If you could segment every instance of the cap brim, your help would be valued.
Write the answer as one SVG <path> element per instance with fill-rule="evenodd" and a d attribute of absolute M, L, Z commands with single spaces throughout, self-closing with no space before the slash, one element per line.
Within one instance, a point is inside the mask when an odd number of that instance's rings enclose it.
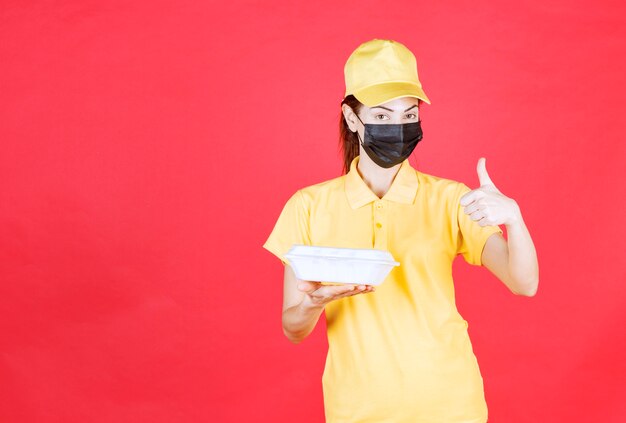
<path fill-rule="evenodd" d="M 353 94 L 359 101 L 368 107 L 373 107 L 401 97 L 406 97 L 406 96 L 418 98 L 431 105 L 431 103 L 422 88 L 414 83 L 406 82 L 387 82 L 367 87 L 366 87 L 355 92 Z"/>

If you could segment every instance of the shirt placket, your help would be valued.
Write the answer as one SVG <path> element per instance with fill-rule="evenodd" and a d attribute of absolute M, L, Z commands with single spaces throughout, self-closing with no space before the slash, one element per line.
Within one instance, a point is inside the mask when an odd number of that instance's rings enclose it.
<path fill-rule="evenodd" d="M 383 250 L 387 250 L 388 228 L 388 222 L 389 204 L 384 200 L 376 200 L 373 204 L 374 239 L 373 248 Z"/>

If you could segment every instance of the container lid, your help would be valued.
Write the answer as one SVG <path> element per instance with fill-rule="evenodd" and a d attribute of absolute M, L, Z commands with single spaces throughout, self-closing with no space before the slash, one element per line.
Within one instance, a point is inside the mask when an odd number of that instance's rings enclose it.
<path fill-rule="evenodd" d="M 399 263 L 394 261 L 392 254 L 389 251 L 376 249 L 362 248 L 331 247 L 323 246 L 313 246 L 294 244 L 286 254 L 291 256 L 304 257 L 330 258 L 337 259 L 355 259 L 369 261 L 375 261 L 393 263 L 399 266 Z"/>

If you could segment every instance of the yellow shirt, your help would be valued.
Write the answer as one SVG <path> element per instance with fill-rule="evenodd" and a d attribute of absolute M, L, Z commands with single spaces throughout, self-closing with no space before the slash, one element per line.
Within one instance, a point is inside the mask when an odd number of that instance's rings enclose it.
<path fill-rule="evenodd" d="M 287 264 L 284 254 L 295 244 L 389 250 L 399 264 L 373 293 L 360 294 L 332 301 L 325 308 L 329 349 L 322 378 L 326 423 L 485 423 L 488 415 L 481 374 L 468 334 L 468 325 L 456 308 L 451 264 L 459 253 L 471 265 L 481 265 L 481 256 L 487 238 L 502 230 L 497 226 L 481 226 L 464 213 L 459 197 L 471 190 L 466 184 L 420 172 L 404 161 L 386 194 L 380 199 L 363 181 L 356 168 L 358 156 L 351 162 L 350 171 L 345 175 L 297 190 L 286 203 L 264 247 Z"/>

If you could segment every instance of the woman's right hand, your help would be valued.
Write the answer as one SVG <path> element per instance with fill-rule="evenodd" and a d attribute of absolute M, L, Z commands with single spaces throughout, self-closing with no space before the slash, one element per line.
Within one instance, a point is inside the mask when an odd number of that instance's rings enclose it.
<path fill-rule="evenodd" d="M 305 299 L 313 305 L 320 306 L 324 306 L 328 303 L 334 300 L 346 297 L 363 293 L 367 293 L 375 291 L 375 287 L 371 285 L 354 285 L 350 284 L 332 285 L 324 285 L 320 282 L 308 281 L 299 281 L 297 286 L 299 290 L 305 293 Z"/>

